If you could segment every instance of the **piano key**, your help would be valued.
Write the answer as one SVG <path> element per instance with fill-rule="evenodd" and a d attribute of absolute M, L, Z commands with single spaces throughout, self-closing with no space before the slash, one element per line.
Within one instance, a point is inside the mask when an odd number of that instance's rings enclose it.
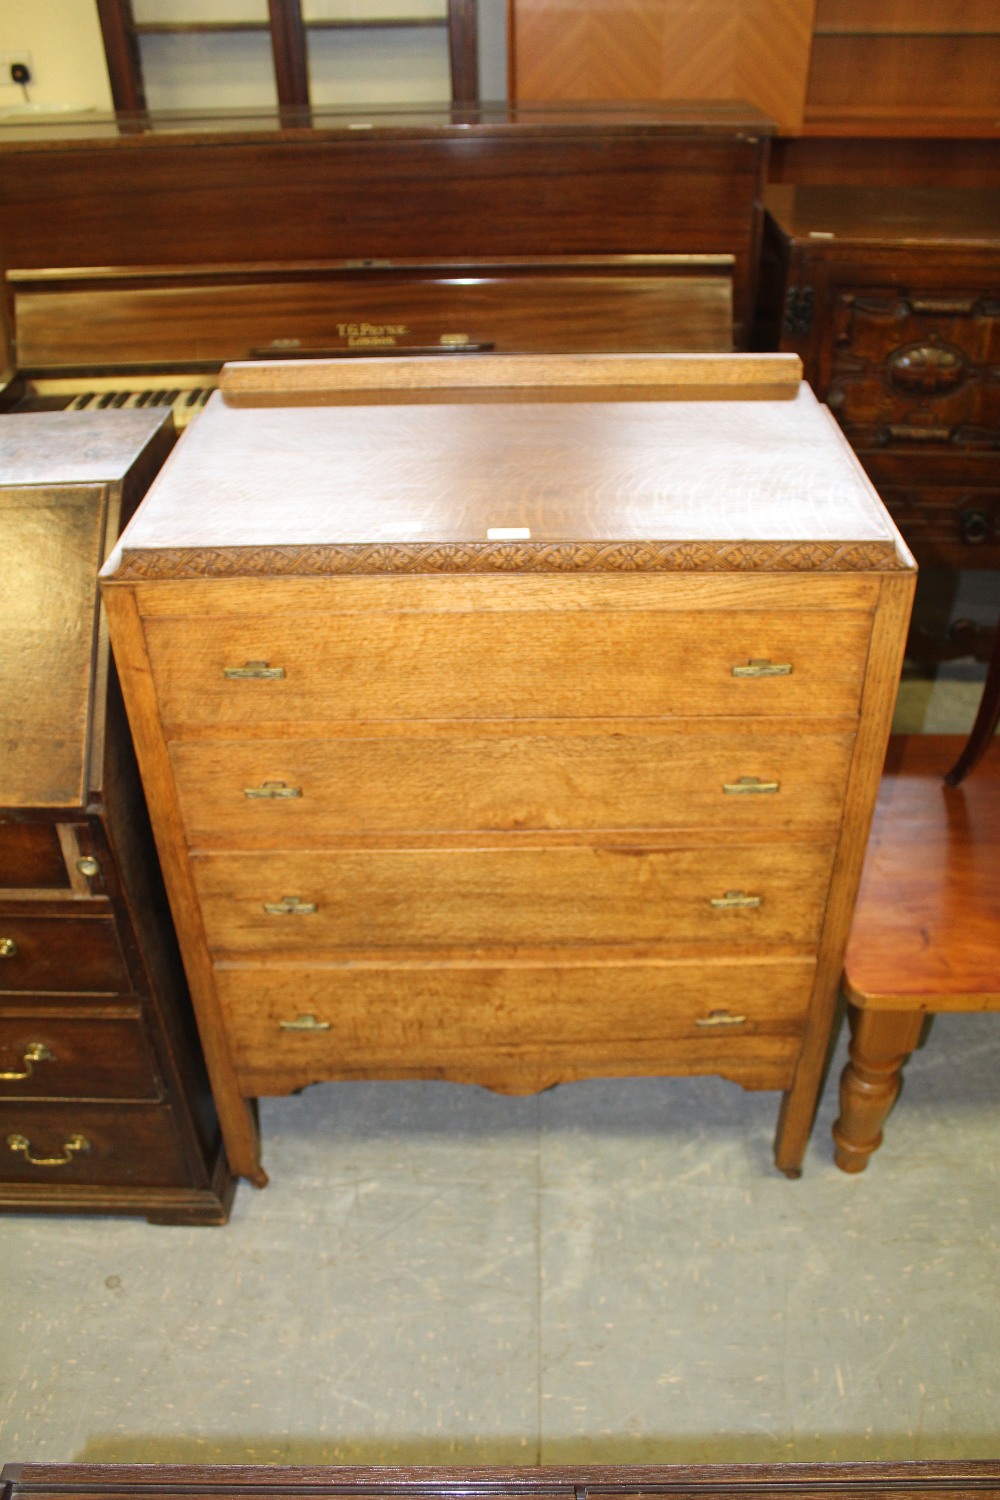
<path fill-rule="evenodd" d="M 116 395 L 111 405 L 117 408 L 122 408 L 135 394 L 127 390 Z"/>
<path fill-rule="evenodd" d="M 97 406 L 102 409 L 109 407 L 115 399 L 118 393 L 114 391 L 108 391 L 98 401 Z"/>
<path fill-rule="evenodd" d="M 202 396 L 202 389 L 196 387 L 189 391 L 186 396 L 184 404 L 189 407 L 195 405 Z"/>
<path fill-rule="evenodd" d="M 78 395 L 69 403 L 68 409 L 75 411 L 84 410 L 94 400 L 95 392 L 86 392 Z"/>

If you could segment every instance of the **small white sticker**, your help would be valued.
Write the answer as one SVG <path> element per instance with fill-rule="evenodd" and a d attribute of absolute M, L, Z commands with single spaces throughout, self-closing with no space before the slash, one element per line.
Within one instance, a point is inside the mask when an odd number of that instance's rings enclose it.
<path fill-rule="evenodd" d="M 530 528 L 524 527 L 492 527 L 487 529 L 487 540 L 528 540 L 531 536 Z"/>

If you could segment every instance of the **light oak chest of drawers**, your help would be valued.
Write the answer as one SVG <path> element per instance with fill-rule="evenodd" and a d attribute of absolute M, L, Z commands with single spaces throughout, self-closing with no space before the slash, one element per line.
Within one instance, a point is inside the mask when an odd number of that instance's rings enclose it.
<path fill-rule="evenodd" d="M 232 1167 L 264 1182 L 249 1100 L 336 1078 L 447 1078 L 519 1093 L 589 1076 L 718 1073 L 751 1087 L 784 1091 L 775 1159 L 792 1176 L 799 1171 L 816 1100 L 841 964 L 894 698 L 914 579 L 913 564 L 844 440 L 800 380 L 794 357 L 624 357 L 351 362 L 350 366 L 230 367 L 204 415 L 183 440 L 103 574 L 111 631 Z"/>

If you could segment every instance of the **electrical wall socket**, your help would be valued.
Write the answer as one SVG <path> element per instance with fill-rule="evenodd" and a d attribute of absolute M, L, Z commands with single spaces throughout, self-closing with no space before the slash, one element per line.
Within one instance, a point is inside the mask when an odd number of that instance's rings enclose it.
<path fill-rule="evenodd" d="M 17 87 L 11 76 L 11 68 L 18 64 L 23 65 L 28 71 L 31 81 L 35 82 L 35 70 L 31 53 L 26 49 L 20 49 L 0 52 L 0 87 Z"/>

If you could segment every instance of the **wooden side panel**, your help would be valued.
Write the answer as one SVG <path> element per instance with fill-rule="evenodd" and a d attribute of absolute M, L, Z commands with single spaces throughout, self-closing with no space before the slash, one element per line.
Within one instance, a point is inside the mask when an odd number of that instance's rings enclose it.
<path fill-rule="evenodd" d="M 177 815 L 171 772 L 159 723 L 140 616 L 131 590 L 113 586 L 101 589 L 111 626 L 115 658 L 146 790 L 152 824 L 176 925 L 185 935 L 183 955 L 229 1163 L 234 1174 L 246 1176 L 258 1186 L 267 1182 L 259 1161 L 259 1145 L 254 1120 L 233 1075 L 227 1041 L 217 1011 L 210 968 L 205 953 L 200 914 L 191 881 L 182 826 Z"/>
<path fill-rule="evenodd" d="M 882 602 L 876 613 L 863 700 L 861 723 L 845 802 L 842 834 L 835 861 L 834 874 L 806 1034 L 794 1084 L 785 1094 L 777 1131 L 775 1154 L 777 1166 L 791 1176 L 798 1175 L 811 1126 L 830 1037 L 830 1032 L 888 739 L 916 580 L 915 571 L 882 580 Z"/>

